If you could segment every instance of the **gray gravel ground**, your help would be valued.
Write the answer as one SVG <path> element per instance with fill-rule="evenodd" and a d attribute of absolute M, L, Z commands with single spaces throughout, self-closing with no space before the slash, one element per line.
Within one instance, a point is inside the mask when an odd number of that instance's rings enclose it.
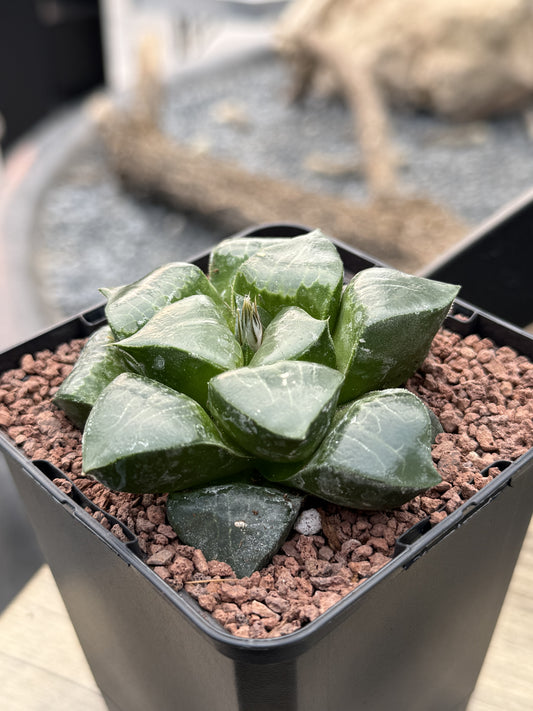
<path fill-rule="evenodd" d="M 306 168 L 310 156 L 318 155 L 342 166 L 357 164 L 358 150 L 353 141 L 350 115 L 341 103 L 314 96 L 301 107 L 289 104 L 290 77 L 285 66 L 268 51 L 244 55 L 236 61 L 215 66 L 192 77 L 179 77 L 168 89 L 164 110 L 164 130 L 178 140 L 207 149 L 216 155 L 237 161 L 250 170 L 293 180 L 310 189 L 333 192 L 358 201 L 366 198 L 365 185 L 354 169 L 330 176 Z M 96 139 L 90 140 L 47 191 L 36 215 L 39 239 L 38 264 L 43 291 L 51 309 L 66 316 L 101 302 L 97 288 L 131 282 L 165 261 L 189 258 L 225 237 L 187 217 L 125 194 L 108 171 Z M 406 185 L 450 207 L 469 224 L 476 226 L 533 185 L 533 141 L 521 116 L 465 127 L 448 125 L 429 116 L 398 111 L 392 116 L 394 133 L 403 164 L 402 176 Z"/>

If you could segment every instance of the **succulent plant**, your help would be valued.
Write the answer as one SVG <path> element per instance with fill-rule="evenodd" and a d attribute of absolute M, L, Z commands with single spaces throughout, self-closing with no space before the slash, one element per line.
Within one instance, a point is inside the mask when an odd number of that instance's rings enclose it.
<path fill-rule="evenodd" d="M 458 291 L 458 287 L 380 267 L 365 268 L 344 286 L 343 263 L 332 241 L 319 230 L 293 238 L 228 238 L 211 251 L 208 276 L 191 264 L 178 262 L 161 267 L 133 284 L 101 291 L 107 296 L 107 325 L 91 337 L 73 371 L 60 388 L 54 401 L 83 429 L 83 469 L 113 489 L 135 492 L 169 492 L 168 518 L 184 542 L 208 549 L 211 556 L 231 562 L 237 574 L 246 575 L 265 563 L 284 540 L 307 493 L 347 507 L 372 509 L 393 508 L 441 481 L 431 459 L 431 445 L 436 432 L 435 417 L 417 397 L 401 387 L 421 364 Z"/>

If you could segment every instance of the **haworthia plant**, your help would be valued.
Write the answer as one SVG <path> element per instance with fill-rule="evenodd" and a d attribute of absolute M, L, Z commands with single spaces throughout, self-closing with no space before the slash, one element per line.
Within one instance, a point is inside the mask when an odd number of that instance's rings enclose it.
<path fill-rule="evenodd" d="M 436 333 L 458 292 L 457 286 L 406 274 L 396 270 L 376 267 L 360 271 L 344 289 L 338 321 L 333 336 L 337 358 L 337 367 L 346 376 L 339 401 L 345 402 L 371 390 L 392 387 L 403 384 L 422 363 Z"/>
<path fill-rule="evenodd" d="M 167 506 L 168 519 L 183 543 L 201 549 L 207 559 L 221 560 L 229 564 L 238 577 L 248 576 L 268 563 L 287 537 L 299 512 L 304 496 L 291 490 L 244 481 L 234 481 L 178 492 L 170 495 Z"/>
<path fill-rule="evenodd" d="M 442 481 L 432 462 L 431 447 L 434 437 L 434 424 L 426 406 L 412 393 L 404 389 L 390 389 L 368 393 L 344 408 L 339 408 L 339 413 L 315 454 L 299 469 L 264 467 L 263 472 L 270 479 L 321 497 L 331 502 L 354 508 L 378 510 L 394 508 Z"/>
<path fill-rule="evenodd" d="M 336 368 L 336 356 L 333 342 L 329 329 L 328 320 L 315 319 L 302 309 L 298 307 L 286 307 L 271 322 L 265 331 L 262 342 L 250 362 L 250 366 L 268 365 L 283 360 L 301 360 L 319 363 Z"/>
<path fill-rule="evenodd" d="M 179 490 L 229 476 L 248 467 L 250 460 L 234 446 L 228 445 L 207 414 L 196 401 L 161 384 L 137 374 L 123 373 L 108 385 L 97 400 L 87 420 L 83 436 L 82 451 L 84 472 L 93 476 L 112 489 L 137 493 L 167 492 Z"/>
<path fill-rule="evenodd" d="M 53 399 L 54 404 L 63 409 L 67 416 L 78 428 L 83 429 L 86 420 L 93 405 L 104 388 L 118 375 L 128 369 L 120 354 L 108 348 L 114 341 L 113 335 L 109 326 L 103 326 L 91 335 L 81 353 L 73 370 L 61 384 Z"/>
<path fill-rule="evenodd" d="M 271 365 L 228 371 L 212 379 L 209 384 L 208 407 L 215 420 L 239 446 L 254 456 L 273 461 L 300 461 L 311 455 L 322 439 L 334 414 L 343 378 L 338 371 L 316 363 L 289 361 L 281 361 Z"/>
<path fill-rule="evenodd" d="M 369 268 L 357 274 L 342 292 L 343 264 L 333 243 L 319 230 L 292 238 L 228 239 L 213 248 L 209 266 L 209 279 L 195 266 L 183 263 L 167 264 L 134 284 L 108 290 L 106 312 L 116 343 L 107 331 L 105 358 L 120 353 L 129 372 L 95 378 L 98 368 L 81 358 L 55 401 L 68 412 L 71 403 L 65 394 L 79 378 L 86 392 L 75 407 L 92 407 L 83 434 L 83 469 L 114 489 L 136 492 L 173 492 L 169 514 L 178 534 L 229 562 L 240 575 L 262 565 L 283 540 L 294 509 L 274 503 L 270 487 L 232 478 L 243 471 L 287 487 L 282 496 L 297 501 L 307 493 L 354 508 L 391 508 L 441 480 L 431 461 L 430 445 L 439 427 L 432 412 L 410 392 L 399 388 L 420 365 L 459 288 L 384 268 Z M 266 531 L 249 517 L 260 507 L 272 508 Z M 248 548 L 255 548 L 255 557 L 248 557 Z"/>
<path fill-rule="evenodd" d="M 107 299 L 105 311 L 108 322 L 117 340 L 121 340 L 134 334 L 147 323 L 158 310 L 171 303 L 195 294 L 204 294 L 211 297 L 214 301 L 223 304 L 221 297 L 202 271 L 195 265 L 183 262 L 175 262 L 159 267 L 141 279 L 129 285 L 111 288 L 101 288 L 101 292 Z M 232 325 L 231 316 L 227 312 L 228 324 Z"/>
<path fill-rule="evenodd" d="M 214 376 L 224 371 L 241 367 L 243 363 L 242 351 L 227 323 L 222 308 L 206 295 L 193 295 L 164 307 L 153 316 L 144 327 L 128 338 L 117 342 L 114 347 L 130 359 L 132 368 L 195 399 L 204 407 L 207 402 L 207 384 Z"/>
<path fill-rule="evenodd" d="M 259 250 L 245 261 L 236 272 L 233 283 L 234 305 L 239 306 L 240 301 L 247 295 L 256 300 L 261 316 L 269 321 L 286 306 L 298 306 L 317 319 L 330 319 L 333 324 L 336 318 L 340 300 L 343 278 L 343 266 L 339 254 L 330 240 L 318 230 L 308 234 L 285 240 L 280 244 Z"/>

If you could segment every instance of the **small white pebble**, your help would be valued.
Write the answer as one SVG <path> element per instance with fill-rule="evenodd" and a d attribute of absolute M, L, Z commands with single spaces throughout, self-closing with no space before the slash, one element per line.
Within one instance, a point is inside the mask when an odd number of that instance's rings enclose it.
<path fill-rule="evenodd" d="M 322 527 L 322 524 L 320 514 L 316 509 L 312 508 L 304 511 L 300 514 L 295 523 L 294 528 L 297 532 L 303 535 L 313 535 L 318 534 Z"/>
<path fill-rule="evenodd" d="M 246 528 L 247 525 L 245 521 L 235 521 L 234 524 L 235 527 L 240 528 Z"/>

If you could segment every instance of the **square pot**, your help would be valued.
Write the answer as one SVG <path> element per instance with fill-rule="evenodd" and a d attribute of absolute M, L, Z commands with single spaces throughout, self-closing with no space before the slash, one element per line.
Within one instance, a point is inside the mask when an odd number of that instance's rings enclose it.
<path fill-rule="evenodd" d="M 514 462 L 494 462 L 501 474 L 436 526 L 424 520 L 397 539 L 395 558 L 306 627 L 276 639 L 240 639 L 227 632 L 184 591 L 175 592 L 150 569 L 138 554 L 135 536 L 121 524 L 127 540 L 123 543 L 94 520 L 84 508 L 97 509 L 78 490 L 69 498 L 51 482 L 62 473 L 46 460 L 30 461 L 2 434 L 0 444 L 65 603 L 97 683 L 111 711 L 174 711 L 179 708 L 191 711 L 343 711 L 347 709 L 373 711 L 459 711 L 465 709 L 476 682 L 533 511 L 533 448 Z M 533 360 L 533 337 L 459 300 L 444 325 L 463 336 L 474 333 L 511 347 Z M 20 357 L 88 335 L 106 321 L 102 305 L 73 318 L 0 356 L 0 372 L 17 367 Z M 377 265 L 373 259 L 336 242 L 348 278 L 361 269 Z M 270 225 L 245 233 L 287 237 L 305 231 L 300 226 Z M 208 253 L 193 261 L 206 270 Z M 118 521 L 105 513 L 112 525 Z"/>
<path fill-rule="evenodd" d="M 463 298 L 496 316 L 524 328 L 533 321 L 533 291 L 531 287 L 531 265 L 533 261 L 533 191 L 530 191 L 499 211 L 485 223 L 430 265 L 421 273 L 425 277 L 463 285 L 461 292 Z"/>

